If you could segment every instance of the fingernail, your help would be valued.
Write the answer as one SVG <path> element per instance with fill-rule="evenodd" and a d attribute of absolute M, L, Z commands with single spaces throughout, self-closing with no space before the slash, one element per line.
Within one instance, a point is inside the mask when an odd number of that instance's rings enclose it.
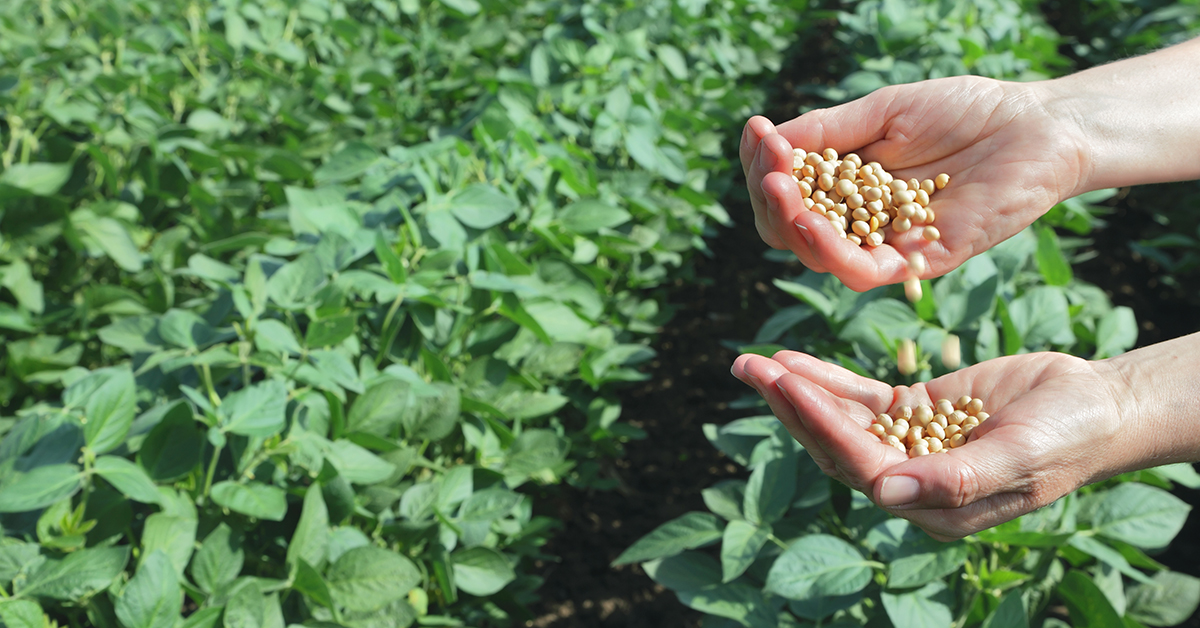
<path fill-rule="evenodd" d="M 799 231 L 801 235 L 806 242 L 809 247 L 813 247 L 813 242 L 812 235 L 809 229 L 798 221 L 795 224 Z"/>
<path fill-rule="evenodd" d="M 900 506 L 915 502 L 921 492 L 919 482 L 914 478 L 907 476 L 900 475 L 883 478 L 880 493 L 880 505 L 886 507 Z"/>

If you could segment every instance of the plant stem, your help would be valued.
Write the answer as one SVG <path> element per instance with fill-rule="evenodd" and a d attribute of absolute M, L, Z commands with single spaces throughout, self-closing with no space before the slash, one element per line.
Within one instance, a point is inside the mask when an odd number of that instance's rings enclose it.
<path fill-rule="evenodd" d="M 214 450 L 206 476 L 205 484 L 200 501 L 201 506 L 206 501 L 210 494 L 211 489 L 216 467 L 219 461 L 219 457 L 223 450 L 223 446 L 214 446 Z"/>

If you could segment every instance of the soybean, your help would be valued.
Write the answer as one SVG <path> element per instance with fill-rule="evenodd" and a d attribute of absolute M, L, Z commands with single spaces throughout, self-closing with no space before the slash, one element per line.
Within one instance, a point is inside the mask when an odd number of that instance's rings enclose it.
<path fill-rule="evenodd" d="M 919 404 L 915 406 L 899 406 L 893 414 L 879 413 L 867 430 L 882 443 L 906 453 L 910 458 L 945 452 L 966 444 L 971 433 L 990 416 L 983 409 L 983 400 L 965 394 L 952 403 L 949 399 L 939 399 L 932 404 Z"/>

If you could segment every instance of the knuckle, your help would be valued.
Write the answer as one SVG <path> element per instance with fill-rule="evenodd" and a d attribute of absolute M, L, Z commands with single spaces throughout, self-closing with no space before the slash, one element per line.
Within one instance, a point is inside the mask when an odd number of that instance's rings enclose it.
<path fill-rule="evenodd" d="M 975 502 L 979 497 L 981 482 L 973 467 L 962 463 L 955 465 L 949 488 L 949 506 L 953 508 L 960 508 Z"/>

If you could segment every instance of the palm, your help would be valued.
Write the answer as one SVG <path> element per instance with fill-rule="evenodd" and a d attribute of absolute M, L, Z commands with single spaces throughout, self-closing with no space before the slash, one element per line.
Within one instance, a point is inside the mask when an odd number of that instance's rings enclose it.
<path fill-rule="evenodd" d="M 971 77 L 960 77 L 884 89 L 844 107 L 816 111 L 778 126 L 776 135 L 765 137 L 751 154 L 749 137 L 743 144 L 743 163 L 761 235 L 772 247 L 792 249 L 810 268 L 833 273 L 851 288 L 861 290 L 905 280 L 907 273 L 905 258 L 911 252 L 920 250 L 928 258 L 928 277 L 944 274 L 972 256 L 1015 234 L 1060 200 L 1075 194 L 1083 166 L 1077 148 L 1054 120 L 1044 112 L 1030 88 Z M 925 179 L 945 171 L 951 175 L 951 185 L 934 195 L 931 204 L 942 239 L 927 243 L 916 230 L 901 234 L 890 234 L 886 245 L 875 248 L 854 246 L 840 240 L 832 226 L 816 213 L 805 211 L 790 172 L 792 146 L 813 150 L 831 146 L 841 152 L 856 151 L 864 160 L 881 162 L 895 177 Z M 812 245 L 798 235 L 797 223 L 810 229 Z M 776 209 L 768 211 L 764 193 L 779 199 Z M 765 164 L 757 159 L 766 150 Z"/>
<path fill-rule="evenodd" d="M 940 539 L 956 538 L 999 524 L 1042 506 L 1084 484 L 1114 473 L 1119 469 L 1099 468 L 1097 461 L 1117 459 L 1101 449 L 1113 442 L 1119 413 L 1111 393 L 1088 362 L 1061 354 L 1037 353 L 988 361 L 913 387 L 892 387 L 802 354 L 782 351 L 773 362 L 761 357 L 739 360 L 739 369 L 760 379 L 768 390 L 766 396 L 777 416 L 806 448 L 823 471 L 854 488 L 877 498 L 880 478 L 900 473 L 921 479 L 922 486 L 938 487 L 937 508 L 893 510 Z M 876 415 L 907 405 L 930 404 L 941 398 L 955 399 L 965 394 L 981 398 L 992 417 L 978 427 L 967 444 L 947 453 L 912 459 L 882 443 L 865 429 Z"/>

